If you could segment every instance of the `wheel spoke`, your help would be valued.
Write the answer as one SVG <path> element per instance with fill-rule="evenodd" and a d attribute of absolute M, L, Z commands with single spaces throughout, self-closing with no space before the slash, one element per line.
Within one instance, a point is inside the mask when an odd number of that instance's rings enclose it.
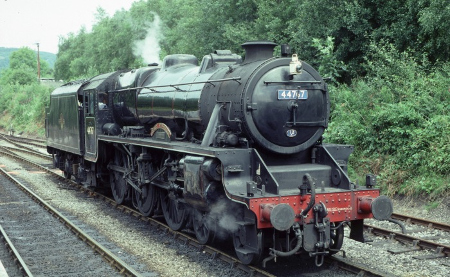
<path fill-rule="evenodd" d="M 136 206 L 139 210 L 144 216 L 152 216 L 154 213 L 157 207 L 158 201 L 158 196 L 157 191 L 154 187 L 153 185 L 147 185 L 147 188 L 143 187 L 142 188 L 142 193 L 138 193 L 137 191 L 134 191 L 134 196 L 135 194 L 134 201 L 136 205 Z"/>
<path fill-rule="evenodd" d="M 208 214 L 200 212 L 201 211 L 195 210 L 194 209 L 193 216 L 193 227 L 195 235 L 200 244 L 209 244 L 213 242 L 215 238 L 216 230 L 216 222 L 214 219 L 210 218 Z"/>
<path fill-rule="evenodd" d="M 111 189 L 114 199 L 115 200 L 117 204 L 122 204 L 125 200 L 128 194 L 129 187 L 123 177 L 123 173 L 114 171 L 114 172 L 110 173 L 110 181 Z M 114 164 L 121 167 L 126 167 L 126 163 L 124 158 L 121 153 L 117 153 L 114 157 Z"/>
<path fill-rule="evenodd" d="M 186 207 L 182 203 L 178 203 L 177 201 L 170 198 L 167 191 L 163 191 L 165 192 L 161 192 L 161 203 L 163 214 L 167 223 L 171 229 L 177 231 L 183 229 L 185 226 L 189 217 L 189 213 Z"/>

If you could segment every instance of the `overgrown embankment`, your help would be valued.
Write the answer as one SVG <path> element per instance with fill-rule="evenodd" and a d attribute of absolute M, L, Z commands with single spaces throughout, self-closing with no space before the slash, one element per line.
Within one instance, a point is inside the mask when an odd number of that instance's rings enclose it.
<path fill-rule="evenodd" d="M 0 127 L 8 131 L 14 130 L 16 134 L 24 132 L 31 134 L 43 136 L 44 132 L 45 110 L 45 106 L 48 102 L 50 93 L 54 88 L 61 85 L 61 82 L 38 82 L 35 65 L 35 53 L 30 49 L 25 47 L 11 53 L 9 67 L 0 71 Z M 53 72 L 45 61 L 41 61 L 41 77 L 50 78 Z"/>
<path fill-rule="evenodd" d="M 353 81 L 351 85 L 339 85 L 331 89 L 331 99 L 332 105 L 331 122 L 326 133 L 326 141 L 353 144 L 356 149 L 351 159 L 350 175 L 359 176 L 358 181 L 364 185 L 364 173 L 369 172 L 378 175 L 378 182 L 386 193 L 391 195 L 398 193 L 409 195 L 427 194 L 432 198 L 437 198 L 450 191 L 450 64 L 448 63 L 428 69 L 425 65 L 420 65 L 405 54 L 395 54 L 386 49 L 381 49 L 372 63 L 368 63 L 370 75 Z"/>
<path fill-rule="evenodd" d="M 27 133 L 28 134 L 43 137 L 44 135 L 45 113 L 45 106 L 48 104 L 50 92 L 54 89 L 55 84 L 41 84 L 35 83 L 30 85 L 23 85 L 19 84 L 11 85 L 4 85 L 0 86 L 0 127 L 7 131 L 14 130 L 15 134 Z"/>

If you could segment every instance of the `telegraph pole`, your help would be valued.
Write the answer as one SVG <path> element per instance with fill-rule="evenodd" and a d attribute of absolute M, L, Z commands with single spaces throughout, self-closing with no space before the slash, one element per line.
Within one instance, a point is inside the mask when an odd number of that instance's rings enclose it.
<path fill-rule="evenodd" d="M 37 66 L 38 80 L 40 83 L 40 64 L 39 49 L 39 43 L 36 43 L 37 47 Z"/>

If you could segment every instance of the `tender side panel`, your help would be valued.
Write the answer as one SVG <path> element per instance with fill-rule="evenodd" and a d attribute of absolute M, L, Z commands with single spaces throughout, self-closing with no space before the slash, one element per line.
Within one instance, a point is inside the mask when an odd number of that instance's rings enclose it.
<path fill-rule="evenodd" d="M 78 102 L 76 94 L 71 94 L 69 95 L 57 95 L 51 96 L 51 102 L 48 117 L 48 131 L 47 146 L 77 154 L 81 154 L 79 123 Z"/>

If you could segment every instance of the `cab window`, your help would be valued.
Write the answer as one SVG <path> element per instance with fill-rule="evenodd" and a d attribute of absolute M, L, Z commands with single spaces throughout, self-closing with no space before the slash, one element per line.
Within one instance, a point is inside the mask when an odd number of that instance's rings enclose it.
<path fill-rule="evenodd" d="M 88 113 L 92 115 L 94 114 L 94 102 L 95 98 L 94 100 L 95 95 L 93 91 L 90 91 L 88 95 Z"/>

